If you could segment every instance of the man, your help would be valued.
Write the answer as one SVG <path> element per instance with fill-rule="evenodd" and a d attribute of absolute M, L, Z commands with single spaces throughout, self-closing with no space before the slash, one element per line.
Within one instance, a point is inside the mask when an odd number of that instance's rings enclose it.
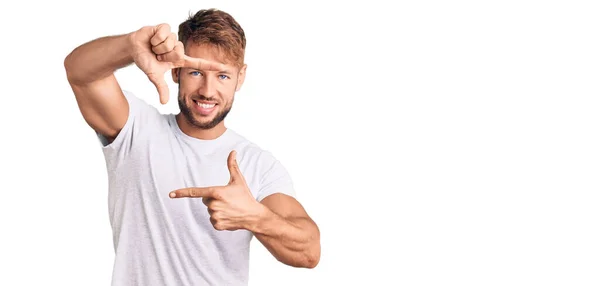
<path fill-rule="evenodd" d="M 245 77 L 244 53 L 246 42 L 243 29 L 228 13 L 214 9 L 200 11 L 179 25 L 179 35 L 172 33 L 168 24 L 147 26 L 125 35 L 103 37 L 86 43 L 73 50 L 64 60 L 67 77 L 83 117 L 100 139 L 109 175 L 109 211 L 116 257 L 113 272 L 112 285 L 247 285 L 250 240 L 254 235 L 277 260 L 290 266 L 312 268 L 318 264 L 320 257 L 320 234 L 317 226 L 296 199 L 292 181 L 286 170 L 274 156 L 225 126 L 224 120 L 232 106 L 235 92 L 241 88 Z M 122 90 L 114 75 L 115 71 L 134 63 L 156 85 L 162 105 L 167 102 L 170 94 L 163 75 L 170 70 L 173 79 L 178 85 L 179 114 L 162 114 L 130 92 Z"/>

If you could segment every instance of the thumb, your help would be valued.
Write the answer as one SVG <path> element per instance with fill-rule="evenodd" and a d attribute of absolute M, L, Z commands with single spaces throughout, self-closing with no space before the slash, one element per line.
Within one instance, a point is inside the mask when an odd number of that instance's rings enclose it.
<path fill-rule="evenodd" d="M 231 151 L 228 157 L 227 163 L 230 174 L 230 184 L 235 183 L 245 183 L 245 181 L 241 172 L 238 165 L 236 158 L 237 153 L 234 149 L 233 151 Z"/>
<path fill-rule="evenodd" d="M 168 86 L 164 78 L 164 75 L 159 75 L 152 73 L 147 75 L 149 76 L 148 77 L 151 82 L 155 85 L 159 94 L 159 96 L 161 104 L 165 104 L 168 102 L 169 96 L 169 91 Z"/>

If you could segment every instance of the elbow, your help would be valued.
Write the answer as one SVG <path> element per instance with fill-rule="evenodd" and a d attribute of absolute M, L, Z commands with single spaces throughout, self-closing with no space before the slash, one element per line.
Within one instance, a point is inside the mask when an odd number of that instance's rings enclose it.
<path fill-rule="evenodd" d="M 321 255 L 321 249 L 319 241 L 306 248 L 302 250 L 296 250 L 293 254 L 287 255 L 275 255 L 275 258 L 280 262 L 289 266 L 300 268 L 306 268 L 311 269 L 316 268 L 320 261 Z"/>
<path fill-rule="evenodd" d="M 63 61 L 63 65 L 66 71 L 69 71 L 71 64 L 72 60 L 72 56 L 73 52 L 72 50 L 70 53 L 66 55 Z"/>
<path fill-rule="evenodd" d="M 320 261 L 320 250 L 313 250 L 311 251 L 307 251 L 300 254 L 296 254 L 295 258 L 280 257 L 276 257 L 278 261 L 287 265 L 298 268 L 303 268 L 312 269 L 316 268 Z"/>
<path fill-rule="evenodd" d="M 305 253 L 304 258 L 303 264 L 301 267 L 312 269 L 316 268 L 320 261 L 321 255 L 321 248 L 320 241 L 317 239 L 313 246 Z"/>
<path fill-rule="evenodd" d="M 316 268 L 320 261 L 321 255 L 320 231 L 316 225 L 315 224 L 315 232 L 312 237 L 312 241 L 311 245 L 306 253 L 305 258 L 305 263 L 304 267 L 307 268 L 312 269 Z"/>
<path fill-rule="evenodd" d="M 71 54 L 70 54 L 66 56 L 63 62 L 63 64 L 65 71 L 67 79 L 71 83 L 72 75 L 71 69 L 72 71 L 71 64 L 72 66 Z"/>
<path fill-rule="evenodd" d="M 305 268 L 312 269 L 316 268 L 320 261 L 320 253 L 315 253 L 317 254 L 312 254 L 307 256 L 305 264 L 302 266 Z"/>
<path fill-rule="evenodd" d="M 65 58 L 63 62 L 63 66 L 65 71 L 65 74 L 67 79 L 70 84 L 82 84 L 77 72 L 74 71 L 78 68 L 75 68 L 76 64 L 75 61 L 76 61 L 73 57 L 73 52 L 70 52 Z"/>

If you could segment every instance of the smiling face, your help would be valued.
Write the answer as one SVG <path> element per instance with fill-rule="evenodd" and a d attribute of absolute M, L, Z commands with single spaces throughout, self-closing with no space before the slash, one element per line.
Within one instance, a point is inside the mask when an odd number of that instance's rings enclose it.
<path fill-rule="evenodd" d="M 244 81 L 245 75 L 246 65 L 239 66 L 233 61 L 228 59 L 226 54 L 216 46 L 209 44 L 203 44 L 189 43 L 185 49 L 188 56 L 196 58 L 200 58 L 225 64 L 225 69 L 220 71 L 212 71 L 187 68 L 174 69 L 172 72 L 173 80 L 179 84 L 178 101 L 181 113 L 185 118 L 190 127 L 203 130 L 212 129 L 216 127 L 224 127 L 224 120 L 231 109 L 234 99 L 234 95 L 241 87 Z"/>

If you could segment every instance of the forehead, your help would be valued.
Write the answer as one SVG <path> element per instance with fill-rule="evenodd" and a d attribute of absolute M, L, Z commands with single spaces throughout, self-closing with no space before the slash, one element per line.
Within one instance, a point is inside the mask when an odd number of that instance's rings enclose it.
<path fill-rule="evenodd" d="M 224 64 L 229 70 L 234 70 L 236 67 L 233 61 L 229 59 L 227 54 L 223 52 L 220 48 L 213 45 L 208 44 L 204 44 L 188 43 L 185 47 L 185 54 L 191 57 L 203 59 L 220 63 Z"/>

